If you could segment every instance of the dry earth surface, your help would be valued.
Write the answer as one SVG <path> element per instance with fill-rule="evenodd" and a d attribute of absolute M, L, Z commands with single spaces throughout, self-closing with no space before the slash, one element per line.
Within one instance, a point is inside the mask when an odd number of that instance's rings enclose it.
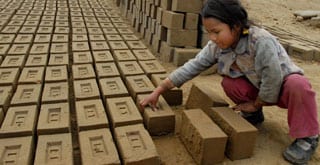
<path fill-rule="evenodd" d="M 287 32 L 289 32 L 313 41 L 320 41 L 320 28 L 317 28 L 310 25 L 308 21 L 298 21 L 293 14 L 294 11 L 299 10 L 320 10 L 320 5 L 319 0 L 263 0 L 242 0 L 243 5 L 245 6 L 251 19 L 263 26 L 274 27 L 279 28 Z M 287 115 L 287 110 L 273 106 L 264 108 L 265 122 L 261 125 L 257 127 L 259 132 L 253 156 L 251 158 L 247 159 L 232 161 L 226 158 L 222 164 L 238 164 L 236 165 L 265 164 L 290 164 L 282 158 L 282 151 L 294 140 L 288 136 Z M 184 106 L 173 107 L 177 116 L 177 125 L 175 134 L 166 136 L 157 137 L 153 137 L 162 160 L 164 164 L 178 164 L 185 165 L 190 164 L 195 164 L 179 139 L 179 118 Z M 320 99 L 319 95 L 320 89 L 320 62 L 303 61 L 297 59 L 293 59 L 297 65 L 304 69 L 305 75 L 310 80 L 314 90 L 318 93 L 317 98 L 317 102 L 318 112 L 320 112 Z M 230 104 L 233 104 L 225 95 L 220 85 L 221 78 L 217 75 L 203 75 L 197 77 L 183 85 L 182 87 L 184 94 L 184 104 L 187 99 L 192 82 L 201 82 L 209 85 L 227 99 Z M 319 147 L 309 164 L 320 164 L 320 151 Z M 173 71 L 176 67 L 169 63 L 161 63 L 167 68 L 169 72 Z"/>

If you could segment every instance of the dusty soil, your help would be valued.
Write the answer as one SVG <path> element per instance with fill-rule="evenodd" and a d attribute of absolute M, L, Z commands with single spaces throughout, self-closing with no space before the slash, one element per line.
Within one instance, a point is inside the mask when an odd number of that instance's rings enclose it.
<path fill-rule="evenodd" d="M 313 27 L 309 25 L 308 21 L 304 21 L 300 22 L 294 17 L 293 12 L 297 10 L 320 10 L 320 5 L 319 0 L 306 0 L 302 1 L 298 0 L 242 0 L 242 1 L 248 12 L 251 19 L 253 19 L 263 25 L 280 28 L 286 31 L 303 37 L 310 40 L 316 41 L 320 41 L 320 28 Z M 252 164 L 289 164 L 282 157 L 282 151 L 294 140 L 288 136 L 287 115 L 287 110 L 272 106 L 272 107 L 264 107 L 265 121 L 262 125 L 257 126 L 259 132 L 253 156 L 251 158 L 247 159 L 232 161 L 227 158 L 225 160 L 222 164 L 241 164 L 245 165 Z M 179 119 L 181 112 L 184 108 L 184 104 L 182 106 L 172 107 L 177 115 L 177 125 L 175 134 L 166 136 L 157 137 L 153 137 L 162 160 L 164 164 L 179 164 L 183 165 L 190 164 L 195 164 L 179 139 Z M 217 91 L 232 105 L 233 104 L 225 95 L 220 85 L 221 78 L 217 75 L 201 75 L 186 83 L 182 87 L 184 94 L 184 103 L 187 99 L 192 82 L 201 82 L 210 86 Z M 314 89 L 318 94 L 320 91 L 320 63 L 318 62 L 302 61 L 297 59 L 293 59 L 297 65 L 304 69 L 306 77 L 309 79 Z M 319 147 L 315 154 L 312 158 L 309 164 L 320 164 L 320 151 Z M 169 72 L 173 71 L 176 67 L 169 63 L 161 63 L 167 68 Z M 320 99 L 319 94 L 317 96 L 317 104 L 319 114 L 320 112 Z"/>

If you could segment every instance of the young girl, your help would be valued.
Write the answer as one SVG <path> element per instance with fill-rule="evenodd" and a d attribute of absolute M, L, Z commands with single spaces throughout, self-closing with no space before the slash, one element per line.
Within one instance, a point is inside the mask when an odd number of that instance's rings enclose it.
<path fill-rule="evenodd" d="M 311 88 L 309 81 L 303 75 L 303 70 L 296 66 L 290 59 L 287 53 L 275 37 L 265 30 L 253 25 L 248 19 L 247 13 L 238 0 L 208 0 L 204 6 L 201 13 L 203 25 L 207 29 L 210 40 L 208 43 L 199 53 L 195 58 L 189 61 L 173 72 L 146 98 L 139 103 L 143 107 L 150 105 L 155 108 L 159 96 L 165 91 L 175 87 L 180 87 L 182 84 L 196 76 L 202 71 L 217 63 L 218 65 L 218 73 L 223 76 L 222 85 L 225 92 L 237 105 L 233 109 L 240 112 L 241 116 L 253 124 L 257 124 L 263 122 L 264 118 L 262 111 L 262 107 L 268 105 L 277 105 L 280 107 L 288 109 L 288 116 L 289 134 L 296 139 L 283 153 L 284 158 L 292 163 L 299 164 L 307 163 L 317 148 L 318 142 L 319 127 L 315 97 L 315 93 Z"/>

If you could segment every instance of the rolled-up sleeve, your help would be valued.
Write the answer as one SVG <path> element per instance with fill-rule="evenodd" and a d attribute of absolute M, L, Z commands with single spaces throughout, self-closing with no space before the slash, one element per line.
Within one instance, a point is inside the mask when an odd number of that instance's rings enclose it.
<path fill-rule="evenodd" d="M 278 54 L 277 45 L 273 38 L 260 38 L 256 43 L 255 47 L 256 49 L 255 66 L 257 73 L 257 75 L 261 78 L 261 82 L 259 88 L 260 88 L 259 93 L 259 97 L 264 101 L 270 103 L 276 103 L 278 100 L 279 95 L 284 77 L 281 70 L 281 66 Z"/>
<path fill-rule="evenodd" d="M 167 76 L 176 87 L 180 87 L 182 85 L 187 81 L 193 78 L 209 67 L 216 63 L 217 60 L 214 56 L 214 54 L 216 47 L 213 43 L 209 41 L 207 45 L 196 55 L 196 57 L 190 60 L 180 67 Z"/>

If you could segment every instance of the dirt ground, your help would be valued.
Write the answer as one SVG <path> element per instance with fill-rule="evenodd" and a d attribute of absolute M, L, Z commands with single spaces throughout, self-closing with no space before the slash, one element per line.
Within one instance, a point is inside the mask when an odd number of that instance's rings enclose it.
<path fill-rule="evenodd" d="M 320 28 L 313 27 L 309 25 L 308 21 L 298 22 L 292 13 L 297 10 L 320 10 L 320 5 L 319 0 L 267 0 L 241 0 L 249 13 L 249 17 L 262 25 L 277 27 L 310 40 L 316 41 L 320 41 Z M 264 108 L 265 120 L 263 124 L 257 127 L 259 131 L 253 156 L 251 158 L 247 159 L 232 161 L 226 158 L 222 164 L 232 164 L 242 165 L 260 164 L 290 164 L 282 158 L 282 153 L 287 146 L 294 140 L 288 136 L 287 115 L 287 110 L 273 106 Z M 177 125 L 175 134 L 166 136 L 157 137 L 153 137 L 159 153 L 164 164 L 173 165 L 173 164 L 186 165 L 190 165 L 195 164 L 179 139 L 179 119 L 181 112 L 184 108 L 184 104 L 183 106 L 172 107 L 177 115 Z M 317 93 L 317 102 L 318 112 L 320 112 L 320 98 L 318 93 L 320 92 L 320 63 L 311 61 L 306 62 L 298 59 L 293 59 L 297 65 L 304 69 L 305 75 L 310 81 L 314 89 Z M 228 101 L 232 106 L 233 104 L 225 95 L 220 85 L 221 78 L 217 75 L 201 75 L 186 83 L 182 87 L 184 94 L 184 103 L 186 102 L 192 82 L 201 82 L 211 86 L 214 89 Z M 320 151 L 319 147 L 315 154 L 312 158 L 309 164 L 320 164 Z M 169 63 L 161 63 L 167 68 L 169 72 L 173 71 L 176 67 Z"/>

